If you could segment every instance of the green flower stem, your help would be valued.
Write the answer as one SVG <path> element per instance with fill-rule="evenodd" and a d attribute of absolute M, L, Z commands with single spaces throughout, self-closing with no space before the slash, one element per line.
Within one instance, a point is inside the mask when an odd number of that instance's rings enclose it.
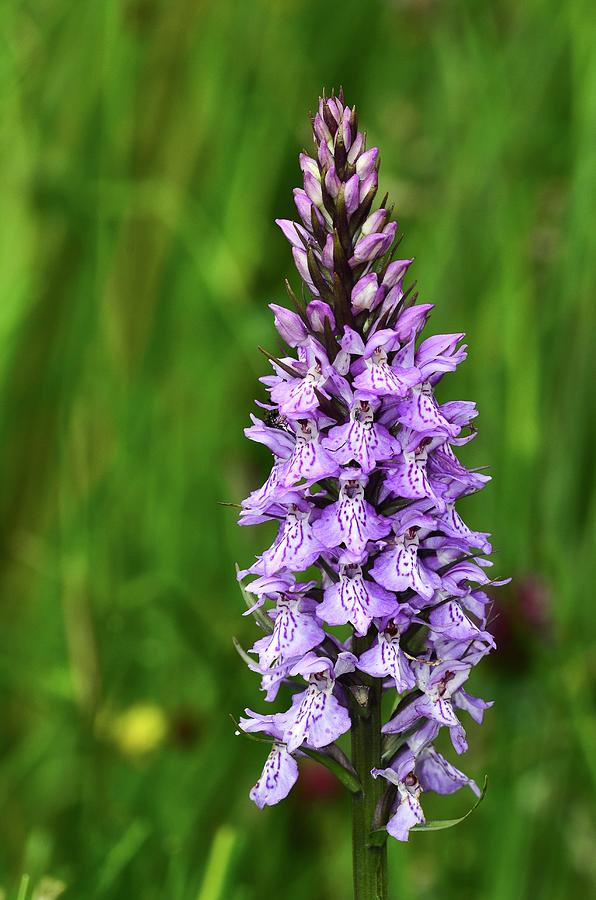
<path fill-rule="evenodd" d="M 381 767 L 381 680 L 371 678 L 364 716 L 356 713 L 352 714 L 352 762 L 363 790 L 353 796 L 353 872 L 354 900 L 387 900 L 387 855 L 386 842 L 381 846 L 373 846 L 369 838 L 375 810 L 384 790 L 384 780 L 372 778 L 371 768 Z M 369 636 L 362 638 L 354 638 L 353 652 L 359 655 L 370 646 Z"/>

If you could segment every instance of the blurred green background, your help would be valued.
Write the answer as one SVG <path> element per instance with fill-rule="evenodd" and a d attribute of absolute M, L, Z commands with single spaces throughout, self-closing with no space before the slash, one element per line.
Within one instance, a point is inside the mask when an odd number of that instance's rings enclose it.
<path fill-rule="evenodd" d="M 484 493 L 464 503 L 469 524 L 494 533 L 496 571 L 515 580 L 498 594 L 500 652 L 483 665 L 471 688 L 497 701 L 483 728 L 471 725 L 466 771 L 490 782 L 486 799 L 473 818 L 449 832 L 413 835 L 409 845 L 390 845 L 391 897 L 403 900 L 553 900 L 596 895 L 596 758 L 594 584 L 596 521 L 594 470 L 596 75 L 593 5 L 587 0 L 398 0 L 322 3 L 311 0 L 6 0 L 1 4 L 0 435 L 1 626 L 0 631 L 0 885 L 6 898 L 68 898 L 119 900 L 336 900 L 350 897 L 350 812 L 348 799 L 308 765 L 289 802 L 260 814 L 247 799 L 267 749 L 236 736 L 228 714 L 263 705 L 256 682 L 232 649 L 233 634 L 247 646 L 257 633 L 242 611 L 233 571 L 266 545 L 265 532 L 235 527 L 236 514 L 217 501 L 237 502 L 264 479 L 269 456 L 241 434 L 267 365 L 255 346 L 278 347 L 266 302 L 284 302 L 283 277 L 294 276 L 290 251 L 272 219 L 293 215 L 291 188 L 299 182 L 297 152 L 309 142 L 308 118 L 322 88 L 342 85 L 382 155 L 381 188 L 391 193 L 424 302 L 435 302 L 432 329 L 468 332 L 470 359 L 442 388 L 442 398 L 476 399 L 480 407 L 479 438 L 460 454 L 468 465 L 490 464 L 494 481 Z M 460 815 L 472 799 L 461 794 L 426 804 L 434 816 Z"/>

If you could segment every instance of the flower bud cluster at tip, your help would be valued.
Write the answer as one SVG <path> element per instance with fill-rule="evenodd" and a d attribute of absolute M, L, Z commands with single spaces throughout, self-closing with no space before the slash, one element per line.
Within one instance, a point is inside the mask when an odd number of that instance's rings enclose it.
<path fill-rule="evenodd" d="M 402 283 L 412 260 L 396 258 L 396 226 L 385 200 L 374 210 L 380 156 L 376 147 L 368 149 L 354 108 L 347 107 L 341 95 L 322 98 L 312 122 L 316 152 L 299 156 L 304 186 L 293 191 L 299 221 L 277 221 L 290 245 L 303 286 L 299 296 L 289 289 L 293 310 L 272 303 L 276 329 L 293 352 L 285 358 L 271 358 L 274 373 L 261 379 L 270 395 L 245 435 L 269 448 L 274 461 L 267 482 L 244 501 L 239 522 L 245 526 L 275 520 L 279 529 L 271 546 L 239 578 L 255 577 L 244 586 L 265 633 L 252 647 L 250 667 L 259 673 L 267 701 L 275 701 L 282 683 L 296 688 L 287 711 L 265 715 L 247 709 L 240 728 L 268 735 L 272 748 L 251 797 L 259 807 L 276 803 L 288 794 L 299 775 L 296 760 L 304 749 L 326 749 L 351 728 L 350 704 L 363 677 L 380 679 L 384 691 L 397 692 L 393 716 L 383 725 L 388 767 L 372 772 L 387 781 L 394 798 L 386 830 L 399 840 L 407 840 L 409 829 L 425 820 L 419 796 L 424 789 L 448 794 L 466 785 L 478 793 L 477 786 L 433 747 L 438 732 L 446 727 L 458 755 L 468 747 L 459 709 L 480 723 L 488 703 L 469 694 L 464 686 L 474 665 L 495 646 L 487 627 L 490 542 L 487 534 L 470 530 L 454 507 L 457 500 L 482 488 L 489 478 L 462 465 L 453 449 L 474 438 L 475 405 L 467 400 L 437 404 L 434 386 L 467 356 L 462 333 L 420 338 L 432 306 L 420 304 Z M 333 626 L 348 626 L 352 636 L 340 641 Z M 302 581 L 295 576 L 313 567 L 318 576 Z M 363 639 L 367 649 L 356 654 L 353 636 Z"/>

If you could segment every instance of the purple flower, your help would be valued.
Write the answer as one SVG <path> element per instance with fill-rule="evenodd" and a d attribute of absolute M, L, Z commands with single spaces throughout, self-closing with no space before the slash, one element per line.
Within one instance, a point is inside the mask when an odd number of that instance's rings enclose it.
<path fill-rule="evenodd" d="M 315 617 L 316 603 L 299 595 L 282 594 L 278 600 L 276 608 L 272 615 L 274 619 L 274 625 L 272 633 L 258 640 L 252 649 L 259 654 L 259 663 L 262 669 L 268 669 L 278 662 L 282 663 L 304 655 L 324 641 L 325 634 Z"/>
<path fill-rule="evenodd" d="M 294 695 L 292 706 L 283 716 L 283 739 L 289 751 L 295 750 L 304 742 L 315 748 L 320 748 L 332 743 L 350 728 L 351 723 L 348 711 L 339 701 L 335 695 L 335 673 L 329 661 L 323 658 L 306 658 L 294 667 L 293 674 L 301 674 L 308 678 L 308 687 L 304 692 Z"/>
<path fill-rule="evenodd" d="M 279 530 L 278 537 L 270 549 L 263 554 L 260 561 L 253 567 L 253 571 L 259 574 L 269 575 L 286 569 L 303 570 L 313 564 L 324 547 L 314 533 L 311 521 L 311 507 L 304 500 L 288 504 L 286 517 Z"/>
<path fill-rule="evenodd" d="M 268 805 L 273 805 L 286 798 L 298 778 L 298 766 L 293 756 L 283 744 L 275 743 L 270 751 L 259 779 L 250 792 L 250 799 L 261 809 Z"/>
<path fill-rule="evenodd" d="M 368 393 L 376 397 L 382 397 L 388 395 L 404 397 L 410 388 L 420 380 L 420 373 L 413 367 L 401 369 L 393 367 L 388 360 L 388 354 L 399 346 L 397 335 L 394 331 L 387 329 L 375 333 L 365 344 L 361 336 L 346 327 L 346 333 L 341 343 L 343 349 L 351 354 L 363 357 L 364 366 L 354 380 L 354 387 L 359 391 Z"/>
<path fill-rule="evenodd" d="M 402 440 L 402 457 L 396 468 L 388 474 L 385 480 L 385 489 L 399 497 L 415 499 L 429 498 L 433 500 L 435 507 L 439 510 L 443 509 L 445 504 L 440 496 L 432 487 L 427 473 L 428 453 L 426 447 L 429 438 L 424 438 L 419 442 L 420 435 L 411 433 L 408 429 L 404 429 Z"/>
<path fill-rule="evenodd" d="M 361 566 L 353 563 L 340 564 L 339 580 L 326 588 L 323 602 L 317 607 L 317 617 L 331 625 L 342 625 L 351 622 L 357 635 L 366 635 L 373 617 L 386 617 L 396 612 L 397 604 L 394 595 L 373 582 L 364 579 Z"/>
<path fill-rule="evenodd" d="M 384 733 L 402 732 L 413 725 L 421 718 L 427 718 L 448 727 L 454 748 L 459 753 L 465 752 L 467 745 L 464 731 L 455 713 L 451 699 L 452 695 L 469 676 L 470 666 L 463 662 L 448 661 L 440 664 L 434 669 L 425 662 L 418 664 L 417 682 L 422 694 L 393 717 L 382 729 Z"/>
<path fill-rule="evenodd" d="M 418 526 L 412 525 L 401 534 L 397 535 L 377 557 L 370 574 L 379 584 L 388 589 L 398 592 L 411 590 L 427 600 L 431 599 L 438 584 L 437 579 L 433 572 L 427 568 L 418 556 L 419 542 L 419 535 Z"/>
<path fill-rule="evenodd" d="M 326 450 L 318 439 L 318 428 L 315 419 L 303 419 L 296 422 L 296 442 L 292 455 L 283 468 L 281 475 L 281 481 L 285 487 L 291 487 L 303 480 L 310 482 L 315 482 L 322 478 L 338 475 L 340 466 L 339 461 Z"/>
<path fill-rule="evenodd" d="M 450 763 L 431 746 L 422 750 L 416 760 L 416 772 L 422 789 L 445 795 L 450 794 L 468 785 L 475 795 L 480 796 L 480 791 L 475 782 Z"/>
<path fill-rule="evenodd" d="M 314 534 L 324 548 L 333 549 L 343 543 L 346 549 L 357 558 L 361 556 L 368 542 L 377 540 L 387 534 L 391 526 L 389 520 L 377 514 L 371 504 L 364 499 L 364 487 L 367 481 L 366 475 L 355 469 L 347 469 L 340 474 L 341 488 L 338 501 L 326 507 L 321 516 L 313 526 Z"/>
<path fill-rule="evenodd" d="M 468 740 L 458 716 L 462 711 L 479 724 L 490 703 L 465 691 L 471 671 L 495 645 L 486 625 L 491 603 L 483 587 L 491 581 L 489 534 L 471 530 L 459 515 L 458 500 L 484 487 L 490 476 L 468 468 L 458 459 L 459 449 L 475 437 L 476 406 L 471 401 L 436 402 L 435 386 L 467 358 L 462 333 L 423 335 L 433 306 L 419 303 L 405 283 L 413 259 L 393 259 L 396 224 L 386 203 L 375 206 L 379 163 L 378 148 L 368 148 L 356 114 L 340 97 L 322 98 L 313 118 L 314 151 L 299 155 L 302 184 L 293 191 L 298 221 L 276 220 L 294 257 L 300 285 L 290 292 L 295 310 L 271 303 L 276 329 L 288 348 L 287 355 L 270 356 L 272 372 L 260 378 L 269 395 L 245 432 L 248 438 L 266 447 L 272 458 L 268 478 L 241 505 L 240 524 L 277 523 L 273 542 L 239 577 L 255 576 L 243 587 L 248 615 L 253 615 L 262 631 L 244 660 L 259 677 L 267 703 L 286 701 L 285 710 L 263 715 L 246 710 L 239 729 L 264 734 L 271 745 L 264 769 L 250 796 L 259 807 L 275 804 L 289 793 L 298 776 L 297 755 L 317 751 L 319 760 L 331 759 L 346 784 L 356 779 L 356 805 L 370 788 L 370 773 L 383 779 L 385 802 L 372 804 L 386 811 L 386 831 L 400 841 L 425 820 L 421 800 L 424 790 L 446 795 L 466 786 L 478 794 L 477 785 L 436 750 L 433 742 L 445 728 L 457 753 L 464 753 Z M 355 723 L 370 731 L 370 741 L 353 766 L 336 743 Z M 390 720 L 379 726 L 380 710 L 393 708 Z M 340 640 L 334 626 L 351 626 Z M 394 696 L 384 706 L 379 698 L 388 691 Z"/>
<path fill-rule="evenodd" d="M 459 426 L 450 423 L 439 409 L 433 395 L 431 385 L 427 382 L 423 384 L 418 384 L 413 387 L 410 397 L 402 403 L 398 422 L 423 436 L 430 435 L 440 435 L 446 438 L 452 438 L 457 436 L 460 430 Z"/>
<path fill-rule="evenodd" d="M 444 637 L 456 642 L 476 640 L 483 640 L 494 646 L 494 640 L 489 633 L 480 629 L 466 613 L 461 602 L 455 599 L 449 599 L 433 608 L 428 619 L 433 631 L 439 633 Z"/>
<path fill-rule="evenodd" d="M 351 408 L 349 422 L 330 428 L 324 443 L 325 448 L 332 451 L 334 459 L 342 465 L 353 462 L 359 465 L 363 473 L 367 474 L 372 471 L 379 460 L 388 459 L 398 451 L 400 445 L 384 426 L 374 422 L 374 409 L 377 405 L 374 400 L 362 398 L 355 400 Z"/>
<path fill-rule="evenodd" d="M 386 826 L 389 834 L 400 841 L 408 841 L 410 828 L 425 822 L 425 817 L 419 800 L 421 789 L 418 779 L 413 772 L 406 775 L 403 782 L 392 768 L 382 770 L 377 769 L 373 770 L 375 777 L 381 776 L 397 787 L 397 805 Z"/>
<path fill-rule="evenodd" d="M 302 418 L 316 410 L 319 405 L 319 401 L 316 391 L 321 388 L 326 379 L 324 372 L 324 364 L 320 358 L 314 358 L 311 364 L 303 377 L 280 380 L 273 388 L 271 392 L 271 399 L 278 404 L 280 413 L 291 418 Z"/>
<path fill-rule="evenodd" d="M 376 645 L 361 655 L 358 664 L 358 668 L 372 676 L 380 678 L 390 677 L 394 680 L 396 689 L 400 693 L 412 689 L 415 685 L 416 681 L 408 661 L 400 647 L 400 631 L 395 619 L 390 619 L 383 630 L 379 632 Z"/>

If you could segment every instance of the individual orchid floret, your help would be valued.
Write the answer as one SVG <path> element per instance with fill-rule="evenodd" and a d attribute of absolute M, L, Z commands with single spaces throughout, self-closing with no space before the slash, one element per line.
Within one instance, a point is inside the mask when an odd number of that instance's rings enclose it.
<path fill-rule="evenodd" d="M 311 350 L 308 369 L 303 377 L 296 371 L 296 377 L 288 379 L 283 378 L 271 389 L 271 398 L 273 402 L 277 403 L 281 414 L 293 418 L 301 418 L 308 415 L 318 408 L 319 402 L 316 391 L 322 389 L 328 374 L 328 363 L 323 352 L 317 353 Z"/>
<path fill-rule="evenodd" d="M 291 487 L 302 481 L 312 483 L 331 476 L 335 476 L 339 473 L 340 465 L 338 459 L 329 453 L 319 440 L 319 430 L 315 419 L 301 419 L 296 422 L 296 442 L 292 455 L 284 467 L 281 477 L 281 483 L 286 487 Z"/>
<path fill-rule="evenodd" d="M 277 664 L 301 657 L 324 641 L 325 634 L 315 615 L 317 604 L 311 599 L 298 595 L 281 594 L 275 609 L 271 614 L 274 621 L 273 631 L 256 642 L 253 649 L 259 655 L 259 664 L 262 669 L 268 669 Z"/>
<path fill-rule="evenodd" d="M 366 635 L 373 619 L 390 616 L 397 611 L 397 603 L 394 595 L 377 584 L 364 578 L 360 564 L 348 562 L 340 564 L 339 580 L 330 584 L 324 592 L 324 599 L 317 609 L 317 616 L 323 621 L 331 625 L 343 625 L 351 623 L 357 635 Z"/>
<path fill-rule="evenodd" d="M 401 634 L 399 622 L 406 627 L 410 624 L 411 618 L 402 613 L 401 617 L 397 614 L 392 617 L 378 634 L 377 643 L 360 657 L 358 664 L 359 669 L 374 677 L 381 678 L 393 678 L 396 690 L 400 694 L 413 688 L 417 683 L 408 660 L 400 646 L 400 640 Z"/>
<path fill-rule="evenodd" d="M 277 539 L 270 549 L 266 551 L 252 569 L 257 574 L 270 575 L 285 569 L 300 570 L 307 568 L 314 563 L 324 547 L 315 534 L 311 520 L 312 506 L 297 494 L 290 494 L 286 505 L 287 511 L 285 519 L 280 527 Z"/>
<path fill-rule="evenodd" d="M 465 345 L 457 346 L 465 335 L 461 334 L 439 335 L 429 338 L 422 342 L 415 355 L 415 363 L 422 375 L 422 381 L 435 384 L 443 374 L 454 370 L 467 356 Z"/>
<path fill-rule="evenodd" d="M 344 424 L 330 428 L 324 443 L 325 448 L 333 452 L 334 458 L 343 465 L 353 462 L 357 463 L 364 474 L 372 472 L 379 461 L 393 457 L 399 450 L 399 443 L 384 426 L 374 421 L 374 414 L 380 403 L 374 399 L 356 394 L 350 410 L 350 420 Z"/>
<path fill-rule="evenodd" d="M 393 768 L 373 769 L 374 777 L 380 776 L 397 787 L 397 802 L 394 810 L 386 825 L 388 833 L 396 839 L 403 842 L 409 840 L 409 833 L 412 828 L 425 822 L 425 817 L 420 802 L 421 786 L 414 772 L 410 772 L 401 780 Z"/>
<path fill-rule="evenodd" d="M 403 401 L 398 419 L 401 425 L 405 426 L 422 435 L 441 435 L 448 439 L 456 437 L 460 431 L 460 427 L 449 422 L 445 416 L 440 410 L 433 395 L 432 388 L 429 382 L 414 385 L 408 399 Z"/>
<path fill-rule="evenodd" d="M 292 600 L 298 600 L 308 595 L 309 591 L 316 587 L 317 581 L 297 582 L 294 576 L 287 571 L 272 575 L 259 577 L 250 583 L 244 586 L 244 591 L 248 594 L 253 594 L 257 598 L 242 615 L 250 615 L 268 601 L 276 602 L 284 596 Z M 239 577 L 243 578 L 247 573 L 239 573 Z"/>
<path fill-rule="evenodd" d="M 428 718 L 449 729 L 454 749 L 459 753 L 465 752 L 467 745 L 464 731 L 455 713 L 451 700 L 452 695 L 468 678 L 470 671 L 470 665 L 456 661 L 446 661 L 433 668 L 424 662 L 418 663 L 417 684 L 422 692 L 421 696 L 415 699 L 395 715 L 382 729 L 384 733 L 402 732 L 409 728 L 421 718 Z"/>
<path fill-rule="evenodd" d="M 386 549 L 378 555 L 371 570 L 372 577 L 383 587 L 398 592 L 411 590 L 427 600 L 432 599 L 435 589 L 441 585 L 434 572 L 427 567 L 418 555 L 420 543 L 420 528 L 425 525 L 429 528 L 433 527 L 434 521 L 429 517 L 413 511 L 413 514 L 402 518 L 393 539 L 387 543 Z"/>
<path fill-rule="evenodd" d="M 402 433 L 401 444 L 402 456 L 396 468 L 389 472 L 385 480 L 385 488 L 398 497 L 414 499 L 421 499 L 428 498 L 432 500 L 437 510 L 442 510 L 446 507 L 444 501 L 431 485 L 427 472 L 428 451 L 426 446 L 430 439 L 426 437 L 420 439 L 420 435 L 405 428 Z"/>
<path fill-rule="evenodd" d="M 448 503 L 439 516 L 439 520 L 446 534 L 462 538 L 469 546 L 478 548 L 484 553 L 489 554 L 492 548 L 487 533 L 474 532 L 466 525 L 455 508 L 454 503 Z"/>
<path fill-rule="evenodd" d="M 475 782 L 454 766 L 433 747 L 429 746 L 423 749 L 416 759 L 416 773 L 423 791 L 432 791 L 439 794 L 446 795 L 453 793 L 465 786 L 469 787 L 476 796 L 480 797 L 480 791 Z"/>
<path fill-rule="evenodd" d="M 363 358 L 364 366 L 354 380 L 354 388 L 380 398 L 389 395 L 404 397 L 410 388 L 421 379 L 419 371 L 414 367 L 403 369 L 394 368 L 388 361 L 388 354 L 399 346 L 397 335 L 393 330 L 387 329 L 375 333 L 365 344 L 361 336 L 346 326 L 345 334 L 341 343 L 342 349 L 352 354 Z"/>
<path fill-rule="evenodd" d="M 362 554 L 368 542 L 377 540 L 385 536 L 391 528 L 391 523 L 387 518 L 377 514 L 373 506 L 364 499 L 364 489 L 368 480 L 366 475 L 356 468 L 342 470 L 340 477 L 341 488 L 338 501 L 326 507 L 322 514 L 313 527 L 315 536 L 326 549 L 333 549 L 343 545 L 351 553 L 358 557 Z"/>
<path fill-rule="evenodd" d="M 308 680 L 308 687 L 304 692 L 294 695 L 291 708 L 284 715 L 283 739 L 289 751 L 295 750 L 304 742 L 315 748 L 323 747 L 332 743 L 349 729 L 351 724 L 349 712 L 335 695 L 335 684 L 336 672 L 330 660 L 309 653 L 304 659 L 293 667 L 292 674 L 300 674 Z"/>
<path fill-rule="evenodd" d="M 434 632 L 440 633 L 443 637 L 456 642 L 482 640 L 494 647 L 494 639 L 490 633 L 478 627 L 464 610 L 461 602 L 453 598 L 440 602 L 429 614 L 429 624 Z"/>
<path fill-rule="evenodd" d="M 251 800 L 261 809 L 267 806 L 274 805 L 287 797 L 298 778 L 298 766 L 295 759 L 284 744 L 275 742 L 272 747 L 266 761 L 262 772 L 257 782 L 251 790 L 249 795 Z"/>

